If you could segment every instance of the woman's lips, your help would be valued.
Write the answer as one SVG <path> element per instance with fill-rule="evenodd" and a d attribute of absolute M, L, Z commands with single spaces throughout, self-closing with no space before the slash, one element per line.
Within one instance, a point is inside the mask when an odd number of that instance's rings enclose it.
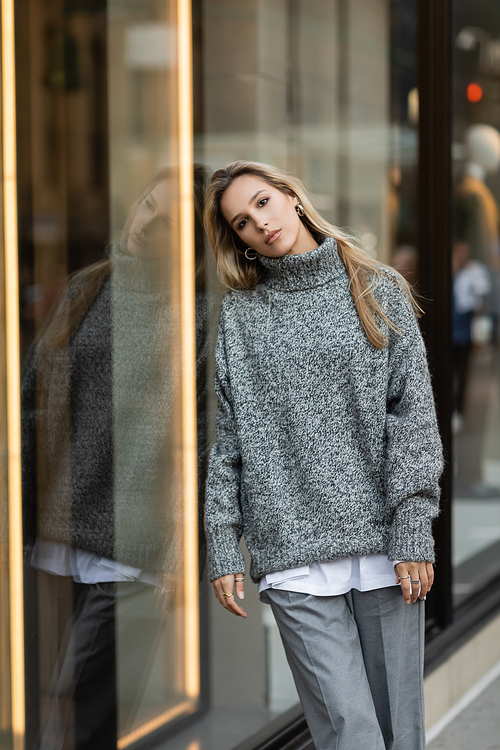
<path fill-rule="evenodd" d="M 270 233 L 266 239 L 266 244 L 271 244 L 278 239 L 281 234 L 281 229 L 277 230 L 273 231 L 275 232 Z"/>
<path fill-rule="evenodd" d="M 147 244 L 146 243 L 144 239 L 138 237 L 138 235 L 134 232 L 132 236 L 135 243 L 140 246 L 143 247 Z"/>

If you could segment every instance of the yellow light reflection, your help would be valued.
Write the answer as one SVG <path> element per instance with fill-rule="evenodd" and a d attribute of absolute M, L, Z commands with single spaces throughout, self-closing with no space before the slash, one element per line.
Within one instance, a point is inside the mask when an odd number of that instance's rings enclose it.
<path fill-rule="evenodd" d="M 15 88 L 14 0 L 2 0 L 1 6 L 2 24 L 2 93 L 4 232 L 6 317 L 7 393 L 8 414 L 7 419 L 9 518 L 10 639 L 11 643 L 11 694 L 13 745 L 14 750 L 21 750 L 24 746 L 25 721 L 24 700 L 23 588 L 22 549 L 20 438 L 20 396 L 18 271 L 16 141 Z"/>
<path fill-rule="evenodd" d="M 181 287 L 182 333 L 182 405 L 184 516 L 185 644 L 185 660 L 186 692 L 191 699 L 199 696 L 199 621 L 198 600 L 197 459 L 195 358 L 195 268 L 194 243 L 193 157 L 192 68 L 192 25 L 190 0 L 178 0 L 177 11 L 178 45 L 178 89 L 180 208 Z"/>
<path fill-rule="evenodd" d="M 123 750 L 135 742 L 161 727 L 174 719 L 187 714 L 192 713 L 196 710 L 196 703 L 192 701 L 185 701 L 172 707 L 172 708 L 139 727 L 118 740 L 117 743 L 117 750 Z"/>

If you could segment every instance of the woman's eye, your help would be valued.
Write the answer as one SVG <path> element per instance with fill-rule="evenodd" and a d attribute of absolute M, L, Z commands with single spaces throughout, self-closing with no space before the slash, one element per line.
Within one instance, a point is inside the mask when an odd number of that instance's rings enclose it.
<path fill-rule="evenodd" d="M 152 203 L 149 199 L 146 199 L 145 202 L 148 208 L 152 210 L 154 210 L 154 207 Z"/>
<path fill-rule="evenodd" d="M 258 205 L 260 206 L 261 204 L 266 205 L 269 199 L 268 198 L 264 198 L 260 200 Z"/>
<path fill-rule="evenodd" d="M 246 221 L 248 220 L 244 219 L 238 224 L 238 229 L 242 229 L 246 223 Z"/>

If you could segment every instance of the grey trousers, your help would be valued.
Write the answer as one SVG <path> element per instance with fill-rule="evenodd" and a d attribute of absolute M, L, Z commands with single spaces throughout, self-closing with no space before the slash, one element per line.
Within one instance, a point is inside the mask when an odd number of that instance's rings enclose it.
<path fill-rule="evenodd" d="M 366 592 L 352 591 L 340 596 L 321 597 L 269 588 L 261 593 L 261 598 L 271 605 L 316 750 L 425 750 L 423 679 L 424 634 L 424 601 L 405 605 L 400 588 L 395 586 Z"/>

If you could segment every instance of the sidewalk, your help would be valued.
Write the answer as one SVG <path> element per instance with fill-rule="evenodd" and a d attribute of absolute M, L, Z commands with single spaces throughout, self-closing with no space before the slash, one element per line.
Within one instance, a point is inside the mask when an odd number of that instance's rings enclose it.
<path fill-rule="evenodd" d="M 491 684 L 444 729 L 435 739 L 427 745 L 428 750 L 500 750 L 500 676 Z"/>

